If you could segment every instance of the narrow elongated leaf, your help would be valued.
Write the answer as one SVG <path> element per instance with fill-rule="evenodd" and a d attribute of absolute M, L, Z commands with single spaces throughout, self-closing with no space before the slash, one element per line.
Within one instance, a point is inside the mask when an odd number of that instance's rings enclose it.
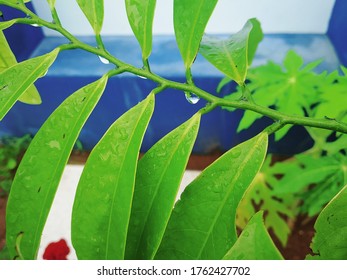
<path fill-rule="evenodd" d="M 218 1 L 219 0 L 174 0 L 174 27 L 176 39 L 180 52 L 184 62 L 186 69 L 190 68 L 196 57 L 203 34 L 210 17 Z"/>
<path fill-rule="evenodd" d="M 9 45 L 8 44 L 6 39 L 2 31 L 0 29 L 0 73 L 12 66 L 17 64 L 17 61 Z M 41 103 L 41 99 L 39 94 L 35 86 L 33 85 L 32 85 L 20 96 L 18 100 L 25 103 L 32 104 L 39 104 Z"/>
<path fill-rule="evenodd" d="M 92 27 L 96 35 L 100 34 L 102 28 L 104 16 L 104 0 L 76 0 L 80 8 L 88 20 Z"/>
<path fill-rule="evenodd" d="M 233 246 L 223 258 L 225 260 L 282 260 L 283 258 L 281 254 L 273 242 L 264 224 L 263 216 L 263 212 L 259 211 L 252 217 L 239 237 Z"/>
<path fill-rule="evenodd" d="M 20 1 L 16 0 L 8 0 L 4 1 L 0 1 L 3 2 L 7 2 L 15 4 L 17 4 L 21 1 L 23 2 L 24 3 L 30 2 L 32 0 L 20 0 Z"/>
<path fill-rule="evenodd" d="M 156 256 L 157 259 L 221 259 L 235 242 L 237 238 L 235 222 L 236 218 L 236 210 L 239 203 L 246 190 L 259 170 L 264 160 L 267 148 L 268 137 L 266 133 L 262 133 L 257 136 L 235 147 L 226 153 L 206 169 L 186 188 L 181 197 L 181 200 L 176 204 L 171 216 L 162 242 Z"/>
<path fill-rule="evenodd" d="M 347 250 L 346 246 L 347 242 L 347 186 L 345 186 L 330 202 L 321 212 L 316 220 L 314 228 L 315 228 L 316 232 L 311 245 L 312 250 L 315 255 L 313 256 L 308 255 L 307 259 L 336 260 L 347 260 Z"/>
<path fill-rule="evenodd" d="M 21 235 L 20 251 L 25 259 L 35 259 L 37 254 L 42 232 L 62 174 L 76 140 L 84 124 L 97 103 L 104 90 L 108 77 L 104 77 L 99 80 L 77 91 L 65 100 L 52 114 L 47 120 L 35 136 L 23 158 L 15 176 L 9 197 L 6 214 L 7 244 L 12 258 L 16 256 L 15 245 L 17 237 Z"/>
<path fill-rule="evenodd" d="M 48 70 L 51 65 L 55 60 L 60 49 L 56 49 L 51 52 L 45 55 L 30 59 L 15 65 L 3 71 L 0 76 L 0 121 L 15 103 L 18 99 L 36 80 L 44 75 Z"/>
<path fill-rule="evenodd" d="M 49 5 L 51 10 L 55 8 L 55 4 L 56 0 L 47 0 L 47 1 Z"/>
<path fill-rule="evenodd" d="M 150 94 L 146 99 L 121 116 L 109 129 L 91 153 L 85 166 L 78 185 L 72 215 L 72 241 L 79 259 L 123 259 L 124 257 L 127 233 L 131 210 L 138 156 L 143 137 L 154 109 L 154 95 Z"/>
<path fill-rule="evenodd" d="M 173 208 L 178 190 L 192 149 L 198 132 L 201 115 L 198 113 L 189 120 L 168 134 L 150 149 L 139 162 L 137 173 L 133 204 L 127 240 L 126 259 L 153 259 L 161 241 L 171 213 Z"/>
<path fill-rule="evenodd" d="M 8 28 L 15 24 L 18 20 L 19 19 L 15 19 L 8 21 L 0 22 L 0 30 L 3 30 Z"/>
<path fill-rule="evenodd" d="M 259 21 L 256 19 L 251 19 L 244 25 L 243 29 L 226 40 L 221 40 L 220 38 L 209 36 L 204 36 L 200 48 L 200 52 L 209 62 L 226 75 L 240 85 L 242 85 L 246 78 L 248 68 L 254 57 L 257 47 L 263 36 Z"/>
<path fill-rule="evenodd" d="M 145 61 L 150 55 L 152 48 L 152 31 L 153 21 L 156 3 L 156 0 L 125 0 L 127 15 L 131 27 L 142 49 L 142 56 Z"/>

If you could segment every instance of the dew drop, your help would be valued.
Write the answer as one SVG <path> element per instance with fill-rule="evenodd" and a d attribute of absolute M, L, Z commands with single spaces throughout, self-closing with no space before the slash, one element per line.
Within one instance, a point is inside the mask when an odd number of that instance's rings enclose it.
<path fill-rule="evenodd" d="M 248 231 L 244 231 L 243 234 L 244 237 L 249 237 L 249 232 Z"/>
<path fill-rule="evenodd" d="M 231 155 L 232 158 L 237 159 L 239 156 L 240 158 L 241 152 L 241 150 L 239 149 L 235 150 L 234 150 Z"/>
<path fill-rule="evenodd" d="M 35 23 L 36 24 L 29 24 L 34 27 L 39 27 L 39 25 Z"/>
<path fill-rule="evenodd" d="M 196 95 L 189 92 L 185 92 L 185 96 L 187 101 L 192 104 L 197 104 L 199 101 L 200 99 L 201 98 Z"/>
<path fill-rule="evenodd" d="M 135 75 L 138 77 L 145 80 L 148 79 L 146 77 L 138 75 Z"/>
<path fill-rule="evenodd" d="M 101 56 L 98 56 L 100 60 L 103 64 L 109 64 L 110 63 L 109 60 L 108 60 L 105 58 Z"/>

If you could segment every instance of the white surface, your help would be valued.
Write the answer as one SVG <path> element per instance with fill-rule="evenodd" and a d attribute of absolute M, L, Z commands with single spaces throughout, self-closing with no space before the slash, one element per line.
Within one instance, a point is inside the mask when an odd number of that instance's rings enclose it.
<path fill-rule="evenodd" d="M 56 196 L 43 232 L 40 248 L 38 254 L 38 258 L 42 260 L 43 253 L 48 244 L 52 242 L 56 242 L 63 238 L 68 244 L 71 250 L 68 259 L 76 259 L 76 255 L 72 247 L 70 234 L 71 230 L 71 217 L 73 201 L 80 176 L 83 170 L 83 165 L 67 165 L 65 169 L 57 191 Z M 178 198 L 187 185 L 199 175 L 200 171 L 186 171 L 178 194 Z"/>
<path fill-rule="evenodd" d="M 241 29 L 244 24 L 249 18 L 256 17 L 261 21 L 263 29 L 265 33 L 325 33 L 327 29 L 332 9 L 335 2 L 334 0 L 223 0 L 219 1 L 207 27 L 206 33 L 234 33 Z M 132 32 L 127 20 L 125 8 L 124 0 L 105 0 L 105 11 L 103 35 L 131 35 Z M 56 0 L 56 7 L 61 18 L 63 25 L 75 35 L 92 35 L 92 29 L 77 5 L 76 1 L 66 0 Z M 173 34 L 173 0 L 157 0 L 156 11 L 154 22 L 154 34 Z M 35 8 L 39 15 L 47 19 L 51 19 L 50 13 L 47 2 L 42 0 L 32 0 Z M 50 30 L 45 30 L 46 36 L 59 35 Z"/>

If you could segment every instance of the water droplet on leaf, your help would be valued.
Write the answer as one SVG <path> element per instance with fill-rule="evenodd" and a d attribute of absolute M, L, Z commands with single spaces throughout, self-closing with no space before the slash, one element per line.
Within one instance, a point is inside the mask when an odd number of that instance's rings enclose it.
<path fill-rule="evenodd" d="M 98 56 L 100 60 L 103 64 L 109 64 L 110 63 L 109 60 L 108 60 L 105 58 L 101 56 Z"/>
<path fill-rule="evenodd" d="M 142 79 L 146 80 L 147 78 L 143 76 L 138 75 L 136 76 Z"/>
<path fill-rule="evenodd" d="M 197 104 L 199 101 L 200 99 L 201 98 L 196 95 L 189 92 L 185 92 L 185 96 L 187 101 L 192 104 Z"/>

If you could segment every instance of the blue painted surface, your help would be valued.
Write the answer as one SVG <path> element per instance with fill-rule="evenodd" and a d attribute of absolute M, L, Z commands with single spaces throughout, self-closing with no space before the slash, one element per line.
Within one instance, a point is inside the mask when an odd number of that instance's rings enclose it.
<path fill-rule="evenodd" d="M 335 47 L 336 51 L 340 57 L 341 63 L 347 66 L 347 35 L 346 37 L 347 29 L 347 0 L 336 0 L 335 4 L 330 21 L 328 31 L 327 33 L 332 42 Z"/>
<path fill-rule="evenodd" d="M 95 56 L 80 50 L 62 52 L 44 78 L 37 81 L 36 85 L 42 96 L 43 104 L 39 106 L 33 106 L 17 103 L 0 124 L 0 135 L 11 135 L 20 136 L 27 133 L 35 134 L 44 121 L 61 102 L 77 89 L 97 79 L 113 66 L 104 64 Z M 113 121 L 117 119 L 120 115 L 146 97 L 155 85 L 152 81 L 148 81 L 130 74 L 124 74 L 111 78 L 103 96 L 84 128 L 79 138 L 86 150 L 90 150 L 97 142 Z M 253 65 L 264 64 L 270 59 L 278 63 L 282 62 L 288 50 L 293 49 L 303 56 L 306 63 L 318 59 L 323 59 L 323 63 L 319 66 L 318 71 L 326 70 L 331 71 L 336 70 L 340 64 L 338 56 L 328 36 L 308 34 L 303 35 L 291 34 L 275 34 L 266 36 L 259 46 Z M 269 124 L 269 120 L 264 119 L 260 120 L 250 129 L 237 134 L 236 129 L 242 115 L 242 111 L 228 112 L 219 108 L 208 114 L 203 116 L 200 130 L 193 152 L 205 154 L 217 149 L 224 151 L 237 144 L 253 136 Z M 183 93 L 176 90 L 168 89 L 156 97 L 156 108 L 143 142 L 142 151 L 146 151 L 157 141 L 168 132 L 186 120 L 205 105 L 204 100 L 195 105 L 188 104 Z M 153 72 L 176 81 L 184 81 L 185 77 L 183 64 L 173 36 L 156 36 L 153 41 L 153 52 L 150 58 L 151 68 Z M 107 48 L 110 52 L 124 61 L 140 67 L 142 63 L 140 49 L 134 37 L 106 37 L 104 41 Z M 270 152 L 281 154 L 293 154 L 307 149 L 312 143 L 302 127 L 298 127 L 291 130 L 284 140 L 275 143 L 270 141 Z M 195 83 L 207 91 L 214 93 L 219 82 L 223 75 L 199 55 L 192 69 Z M 38 35 L 37 46 L 31 56 L 36 56 L 46 53 L 62 43 L 67 43 L 64 38 L 58 37 L 41 38 Z M 27 36 L 36 36 L 38 28 L 29 27 Z M 80 37 L 84 41 L 95 46 L 94 37 Z M 230 92 L 234 89 L 234 85 L 229 85 L 223 89 L 222 95 Z M 18 30 L 14 30 L 11 35 L 14 39 L 14 46 L 19 44 L 15 42 Z M 296 144 L 288 147 L 288 143 Z"/>
<path fill-rule="evenodd" d="M 27 59 L 32 53 L 36 48 L 40 42 L 44 37 L 42 30 L 39 28 L 21 24 L 17 24 L 6 30 L 3 31 L 11 47 L 13 52 L 16 56 L 17 60 L 20 61 Z M 0 5 L 0 9 L 3 13 L 3 20 L 9 20 L 14 18 L 23 17 L 23 13 L 17 10 L 10 8 L 6 6 Z M 33 11 L 32 3 L 27 3 L 27 7 Z"/>

